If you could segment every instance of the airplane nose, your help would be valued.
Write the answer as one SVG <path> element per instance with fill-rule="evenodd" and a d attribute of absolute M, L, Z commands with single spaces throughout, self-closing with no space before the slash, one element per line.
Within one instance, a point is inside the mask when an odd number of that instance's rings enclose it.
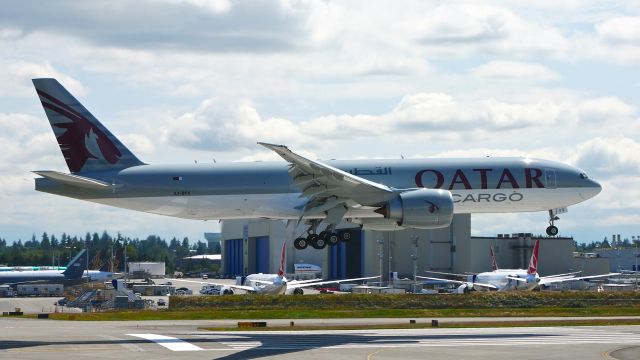
<path fill-rule="evenodd" d="M 600 183 L 592 179 L 586 179 L 590 182 L 589 183 L 584 190 L 582 195 L 587 199 L 591 198 L 597 195 L 602 191 L 602 187 Z"/>

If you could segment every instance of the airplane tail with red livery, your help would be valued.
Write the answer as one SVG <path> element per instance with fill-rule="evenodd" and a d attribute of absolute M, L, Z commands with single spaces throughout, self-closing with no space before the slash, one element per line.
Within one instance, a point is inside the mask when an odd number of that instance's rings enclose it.
<path fill-rule="evenodd" d="M 497 271 L 498 269 L 495 253 L 493 247 L 494 246 L 490 246 L 490 254 L 492 261 L 492 271 Z"/>
<path fill-rule="evenodd" d="M 280 278 L 284 277 L 285 272 L 285 268 L 286 250 L 286 240 L 283 244 L 281 252 L 281 259 L 279 271 L 278 270 L 278 275 Z"/>
<path fill-rule="evenodd" d="M 538 259 L 539 247 L 540 241 L 538 238 L 535 243 L 527 272 L 527 274 L 532 275 L 537 273 Z"/>
<path fill-rule="evenodd" d="M 107 170 L 117 170 L 144 164 L 104 126 L 77 100 L 56 80 L 51 78 L 43 78 L 32 80 L 45 112 L 69 169 L 72 174 L 87 172 Z"/>

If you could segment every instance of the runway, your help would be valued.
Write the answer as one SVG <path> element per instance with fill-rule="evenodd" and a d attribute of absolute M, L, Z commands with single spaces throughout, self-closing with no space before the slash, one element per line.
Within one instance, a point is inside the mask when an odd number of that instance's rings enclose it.
<path fill-rule="evenodd" d="M 530 327 L 508 328 L 428 329 L 272 332 L 215 332 L 199 330 L 211 322 L 202 321 L 84 322 L 2 318 L 0 323 L 3 333 L 0 342 L 0 358 L 41 359 L 58 359 L 62 357 L 72 359 L 120 359 L 124 357 L 170 359 L 260 359 L 264 358 L 293 359 L 325 359 L 329 358 L 352 359 L 446 359 L 463 356 L 478 359 L 538 359 L 616 359 L 624 360 L 640 358 L 640 326 L 578 327 Z"/>

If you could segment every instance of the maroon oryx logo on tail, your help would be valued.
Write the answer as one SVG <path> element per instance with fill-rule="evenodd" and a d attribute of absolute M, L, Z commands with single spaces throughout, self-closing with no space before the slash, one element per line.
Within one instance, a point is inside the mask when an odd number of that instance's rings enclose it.
<path fill-rule="evenodd" d="M 51 121 L 56 137 L 71 173 L 79 172 L 83 167 L 88 159 L 92 159 L 103 160 L 111 164 L 116 164 L 122 155 L 118 149 L 107 136 L 106 134 L 80 113 L 61 101 L 48 94 L 38 88 L 37 92 L 40 96 L 41 102 L 44 108 L 56 113 L 55 118 L 59 118 L 59 121 Z"/>

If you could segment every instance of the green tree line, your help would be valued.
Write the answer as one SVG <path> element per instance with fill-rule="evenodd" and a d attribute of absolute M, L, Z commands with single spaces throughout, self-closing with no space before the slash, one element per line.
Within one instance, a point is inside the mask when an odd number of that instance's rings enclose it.
<path fill-rule="evenodd" d="M 124 257 L 125 253 L 128 262 L 145 261 L 158 262 L 165 262 L 167 274 L 172 274 L 175 270 L 190 271 L 201 266 L 207 265 L 203 262 L 182 261 L 185 256 L 218 253 L 220 249 L 209 249 L 206 242 L 200 240 L 191 245 L 187 236 L 181 240 L 174 237 L 169 240 L 164 239 L 156 235 L 150 235 L 145 238 L 133 238 L 124 236 L 119 233 L 114 237 L 105 231 L 101 234 L 88 232 L 83 236 L 72 236 L 65 233 L 58 236 L 45 232 L 40 236 L 33 235 L 29 241 L 17 240 L 10 244 L 5 238 L 0 238 L 0 263 L 9 266 L 29 266 L 34 265 L 47 266 L 65 266 L 78 252 L 86 247 L 89 251 L 91 269 L 97 269 L 105 265 L 111 268 L 110 262 L 113 258 L 113 271 L 124 271 Z"/>

